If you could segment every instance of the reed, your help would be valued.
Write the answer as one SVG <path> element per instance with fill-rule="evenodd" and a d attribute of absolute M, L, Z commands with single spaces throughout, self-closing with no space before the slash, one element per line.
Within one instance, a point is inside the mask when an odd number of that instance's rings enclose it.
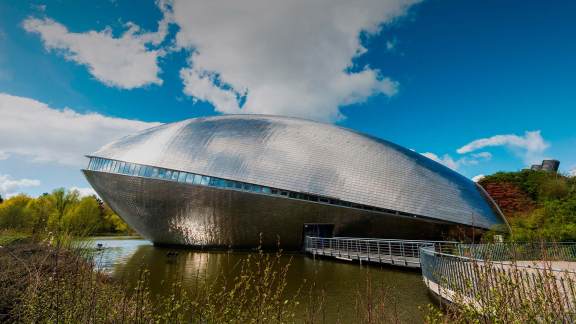
<path fill-rule="evenodd" d="M 177 281 L 171 286 L 168 298 L 153 302 L 148 287 L 149 276 L 147 271 L 141 271 L 136 285 L 132 287 L 111 278 L 100 270 L 87 248 L 76 244 L 67 235 L 23 244 L 9 245 L 0 249 L 0 321 L 26 323 L 103 323 L 118 322 L 141 323 L 284 323 L 295 322 L 296 310 L 301 301 L 300 290 L 290 295 L 286 294 L 287 276 L 290 265 L 280 261 L 281 251 L 274 254 L 265 253 L 261 250 L 254 254 L 250 254 L 236 265 L 240 269 L 238 275 L 230 279 L 222 275 L 213 280 L 198 281 L 192 288 L 185 288 L 182 281 Z"/>
<path fill-rule="evenodd" d="M 512 258 L 506 261 L 487 259 L 483 260 L 475 259 L 461 260 L 449 264 L 457 271 L 447 276 L 443 266 L 438 268 L 435 277 L 440 279 L 440 295 L 451 296 L 452 303 L 442 303 L 437 307 L 430 305 L 426 315 L 426 321 L 430 323 L 570 323 L 576 322 L 576 274 L 573 269 L 561 271 L 557 268 L 568 266 L 571 262 L 561 261 L 555 257 L 558 253 L 548 253 L 547 249 L 541 248 L 538 257 L 526 260 L 527 253 L 518 253 L 519 258 Z M 555 251 L 564 248 L 551 246 L 548 249 Z"/>

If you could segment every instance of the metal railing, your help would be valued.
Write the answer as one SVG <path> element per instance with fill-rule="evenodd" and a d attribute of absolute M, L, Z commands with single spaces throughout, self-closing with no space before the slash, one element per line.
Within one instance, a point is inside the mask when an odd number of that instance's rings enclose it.
<path fill-rule="evenodd" d="M 457 252 L 459 256 L 470 257 L 470 258 L 495 261 L 507 261 L 511 260 L 524 261 L 538 261 L 542 260 L 553 261 L 576 261 L 576 243 L 558 242 L 528 242 L 524 243 L 501 243 L 479 244 L 459 244 Z"/>
<path fill-rule="evenodd" d="M 361 238 L 339 237 L 330 238 L 315 237 L 305 237 L 305 251 L 314 255 L 318 255 L 329 256 L 341 259 L 384 263 L 412 267 L 420 267 L 420 248 L 424 246 L 432 247 L 438 251 L 451 252 L 456 248 L 457 242 L 439 241 L 407 240 Z"/>
<path fill-rule="evenodd" d="M 558 307 L 562 307 L 567 312 L 573 314 L 576 310 L 576 268 L 569 265 L 575 260 L 576 244 L 572 243 L 520 244 L 500 243 L 498 244 L 460 244 L 450 253 L 445 253 L 438 251 L 432 246 L 422 246 L 420 253 L 420 261 L 423 278 L 425 283 L 431 291 L 450 302 L 465 303 L 480 308 L 484 308 L 497 293 L 501 299 L 503 294 L 508 294 L 507 302 L 519 305 L 527 301 L 537 302 L 539 291 L 553 292 L 558 299 Z"/>

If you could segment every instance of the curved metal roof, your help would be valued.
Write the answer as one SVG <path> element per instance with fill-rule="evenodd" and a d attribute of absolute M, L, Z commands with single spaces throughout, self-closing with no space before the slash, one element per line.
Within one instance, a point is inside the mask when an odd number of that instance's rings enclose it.
<path fill-rule="evenodd" d="M 396 144 L 340 127 L 296 118 L 259 115 L 228 115 L 212 117 L 191 119 L 155 127 L 121 139 L 105 146 L 91 156 L 113 159 L 202 174 L 299 192 L 310 193 L 339 199 L 462 224 L 488 228 L 495 224 L 503 224 L 503 218 L 497 214 L 472 181 L 436 162 Z"/>

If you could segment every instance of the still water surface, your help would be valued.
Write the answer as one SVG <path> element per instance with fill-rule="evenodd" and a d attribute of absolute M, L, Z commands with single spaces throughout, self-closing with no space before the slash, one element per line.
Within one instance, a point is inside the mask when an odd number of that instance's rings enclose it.
<path fill-rule="evenodd" d="M 354 310 L 358 294 L 365 294 L 366 277 L 370 276 L 372 286 L 386 291 L 391 295 L 389 309 L 397 309 L 398 318 L 404 323 L 415 323 L 422 322 L 422 312 L 419 307 L 424 308 L 430 301 L 426 288 L 422 281 L 420 272 L 387 266 L 372 265 L 368 266 L 327 259 L 314 259 L 309 256 L 298 254 L 286 254 L 282 256 L 282 262 L 291 262 L 287 280 L 287 294 L 294 294 L 306 281 L 305 286 L 314 282 L 318 290 L 324 290 L 327 322 L 334 322 L 338 317 L 342 323 L 355 323 L 359 314 Z M 89 241 L 92 246 L 103 245 L 95 257 L 98 265 L 114 277 L 129 283 L 136 283 L 142 270 L 148 270 L 150 275 L 149 288 L 153 298 L 161 298 L 169 293 L 167 287 L 171 287 L 170 283 L 180 279 L 185 286 L 193 286 L 198 280 L 213 279 L 219 275 L 229 276 L 231 280 L 237 273 L 234 266 L 248 256 L 249 252 L 207 252 L 192 250 L 156 247 L 146 240 L 122 237 L 97 237 Z M 300 305 L 304 308 L 311 305 Z"/>

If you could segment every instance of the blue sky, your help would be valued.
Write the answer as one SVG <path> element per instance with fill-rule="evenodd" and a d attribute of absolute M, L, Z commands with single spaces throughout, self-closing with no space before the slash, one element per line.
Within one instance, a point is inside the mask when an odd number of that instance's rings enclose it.
<path fill-rule="evenodd" d="M 462 0 L 299 1 L 274 2 L 261 0 L 225 1 L 139 1 L 136 9 L 133 1 L 0 1 L 0 194 L 4 196 L 24 192 L 35 195 L 60 187 L 89 188 L 79 170 L 85 162 L 81 156 L 116 138 L 154 125 L 193 117 L 232 113 L 260 113 L 290 115 L 330 122 L 392 141 L 443 162 L 469 178 L 502 170 L 517 170 L 543 158 L 560 159 L 562 172 L 576 171 L 576 5 L 575 1 Z"/>

